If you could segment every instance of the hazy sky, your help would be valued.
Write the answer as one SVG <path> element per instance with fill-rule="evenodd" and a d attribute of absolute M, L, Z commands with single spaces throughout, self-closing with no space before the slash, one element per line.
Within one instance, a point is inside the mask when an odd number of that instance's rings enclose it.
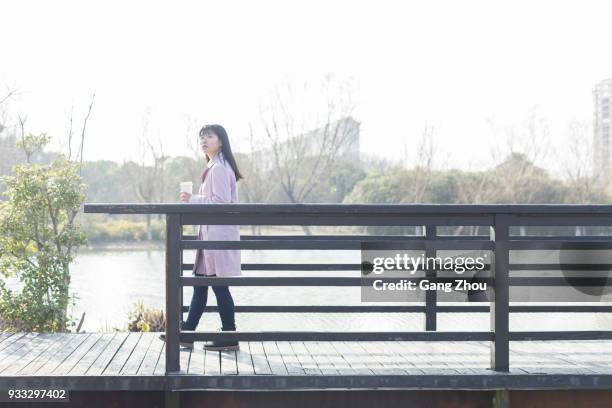
<path fill-rule="evenodd" d="M 550 125 L 550 141 L 561 153 L 566 145 L 568 122 L 592 119 L 592 87 L 598 82 L 612 76 L 612 3 L 583 1 L 407 1 L 233 2 L 60 2 L 3 1 L 0 7 L 0 85 L 19 89 L 19 94 L 10 104 L 11 112 L 27 115 L 29 131 L 45 131 L 64 141 L 71 109 L 74 105 L 75 127 L 79 127 L 92 93 L 97 94 L 89 126 L 84 158 L 121 160 L 136 155 L 144 118 L 149 111 L 149 134 L 162 140 L 170 154 L 187 154 L 185 136 L 190 122 L 194 138 L 197 125 L 219 122 L 227 128 L 235 150 L 245 150 L 249 122 L 258 123 L 259 107 L 277 84 L 315 82 L 325 74 L 352 81 L 356 106 L 355 117 L 361 121 L 361 150 L 400 159 L 404 141 L 415 143 L 426 124 L 434 127 L 435 142 L 439 147 L 438 164 L 460 167 L 480 167 L 492 161 L 491 147 L 505 143 L 505 129 L 515 125 L 518 131 L 533 110 Z M 304 104 L 314 111 L 320 108 L 308 99 Z M 549 158 L 544 164 L 552 168 L 559 160 Z"/>

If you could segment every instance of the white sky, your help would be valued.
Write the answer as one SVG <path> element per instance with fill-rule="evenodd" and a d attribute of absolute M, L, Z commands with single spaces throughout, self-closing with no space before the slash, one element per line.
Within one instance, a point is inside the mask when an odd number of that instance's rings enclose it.
<path fill-rule="evenodd" d="M 353 81 L 357 119 L 361 121 L 361 150 L 400 159 L 403 141 L 416 141 L 426 125 L 434 126 L 436 143 L 441 148 L 437 163 L 455 167 L 480 167 L 491 162 L 491 147 L 505 142 L 504 127 L 522 124 L 534 109 L 550 124 L 552 145 L 561 150 L 566 146 L 567 124 L 574 120 L 591 120 L 593 84 L 612 76 L 612 3 L 581 1 L 395 1 L 335 1 L 167 2 L 17 1 L 3 2 L 0 8 L 0 85 L 19 89 L 20 95 L 9 105 L 12 112 L 28 116 L 28 130 L 35 132 L 44 131 L 64 141 L 72 105 L 78 128 L 93 92 L 97 93 L 85 147 L 85 160 L 105 159 L 120 160 L 136 155 L 145 112 L 150 111 L 149 134 L 161 138 L 170 154 L 188 154 L 185 137 L 188 121 L 224 124 L 236 150 L 244 150 L 249 122 L 258 123 L 258 107 L 276 85 L 285 81 L 313 81 L 327 73 Z M 553 169 L 558 160 L 550 158 L 543 164 Z"/>

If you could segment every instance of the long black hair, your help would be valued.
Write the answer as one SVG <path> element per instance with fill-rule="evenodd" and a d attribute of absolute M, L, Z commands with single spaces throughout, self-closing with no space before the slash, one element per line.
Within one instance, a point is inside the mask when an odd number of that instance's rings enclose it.
<path fill-rule="evenodd" d="M 221 142 L 221 152 L 223 153 L 223 157 L 227 160 L 235 173 L 236 181 L 239 181 L 243 177 L 238 168 L 236 161 L 232 152 L 227 132 L 222 125 L 215 124 L 206 125 L 201 128 L 199 135 L 202 136 L 206 133 L 212 132 L 217 135 Z M 206 162 L 207 164 L 210 160 L 207 154 L 205 154 Z"/>

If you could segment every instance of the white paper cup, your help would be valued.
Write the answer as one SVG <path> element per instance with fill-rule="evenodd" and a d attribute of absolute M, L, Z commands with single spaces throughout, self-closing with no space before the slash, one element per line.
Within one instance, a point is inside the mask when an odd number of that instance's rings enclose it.
<path fill-rule="evenodd" d="M 180 185 L 180 191 L 182 192 L 186 192 L 192 195 L 193 183 L 189 181 L 190 182 L 181 182 Z"/>

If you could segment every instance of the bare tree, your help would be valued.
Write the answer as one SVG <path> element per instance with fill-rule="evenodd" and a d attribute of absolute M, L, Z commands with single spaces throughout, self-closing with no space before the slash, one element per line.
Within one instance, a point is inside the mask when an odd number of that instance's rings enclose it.
<path fill-rule="evenodd" d="M 158 183 L 159 181 L 158 202 L 161 203 L 166 202 L 166 163 L 170 157 L 166 152 L 165 148 L 161 140 L 158 140 L 157 147 L 151 142 L 148 143 L 149 150 L 153 158 L 153 162 L 154 172 L 159 176 Z M 157 218 L 162 219 L 162 214 L 159 214 Z"/>
<path fill-rule="evenodd" d="M 592 136 L 592 128 L 590 123 L 575 121 L 569 125 L 568 154 L 567 160 L 558 157 L 559 161 L 563 164 L 563 175 L 569 188 L 569 201 L 573 204 L 587 204 L 592 203 L 593 199 L 601 193 L 605 182 L 604 174 L 595 171 L 593 167 L 594 159 L 594 150 Z"/>
<path fill-rule="evenodd" d="M 26 162 L 30 164 L 32 152 L 25 148 L 25 124 L 27 120 L 27 117 L 23 117 L 19 114 L 18 117 L 20 133 L 21 142 L 24 146 L 24 153 L 26 158 Z"/>
<path fill-rule="evenodd" d="M 434 158 L 436 155 L 436 148 L 433 135 L 434 131 L 433 126 L 426 126 L 423 131 L 416 147 L 416 156 L 415 161 L 411 162 L 414 166 L 414 175 L 412 196 L 406 197 L 405 203 L 423 203 L 427 189 L 430 185 L 434 169 Z M 409 152 L 411 148 L 408 142 L 404 141 L 404 160 L 408 160 Z M 408 167 L 409 162 L 405 161 L 403 166 Z"/>
<path fill-rule="evenodd" d="M 18 140 L 18 127 L 13 121 L 9 112 L 9 102 L 19 93 L 14 89 L 7 88 L 6 92 L 0 98 L 0 158 L 0 175 L 12 174 L 14 165 L 24 162 L 24 153 L 22 149 L 18 148 L 17 144 Z M 5 186 L 0 182 L 0 192 L 4 191 Z M 0 200 L 2 200 L 2 194 L 0 194 Z"/>
<path fill-rule="evenodd" d="M 568 149 L 568 156 L 564 159 L 557 156 L 558 161 L 562 163 L 562 175 L 568 187 L 568 202 L 574 204 L 583 204 L 601 203 L 607 199 L 606 188 L 607 182 L 605 173 L 598 172 L 593 168 L 594 158 L 594 148 L 592 136 L 592 125 L 588 122 L 573 121 L 569 126 Z M 585 226 L 575 226 L 575 235 L 585 235 Z"/>
<path fill-rule="evenodd" d="M 457 202 L 461 204 L 478 204 L 493 203 L 497 195 L 497 189 L 494 171 L 478 169 L 474 168 L 474 162 L 470 157 L 466 157 L 467 170 L 463 171 L 458 179 L 457 198 Z M 500 155 L 496 145 L 490 149 L 489 155 L 499 160 Z M 475 235 L 476 228 L 471 228 L 472 234 Z M 463 225 L 458 229 L 463 231 Z"/>
<path fill-rule="evenodd" d="M 549 139 L 550 131 L 547 123 L 533 108 L 522 127 L 518 128 L 514 126 L 502 128 L 502 133 L 505 138 L 505 143 L 496 143 L 490 147 L 490 156 L 497 165 L 492 170 L 472 171 L 468 170 L 459 177 L 457 193 L 459 203 L 468 204 L 494 203 L 503 200 L 510 203 L 531 203 L 535 198 L 536 188 L 530 184 L 536 180 L 542 170 L 536 164 L 541 163 L 552 150 Z M 475 235 L 478 229 L 471 225 L 468 229 L 468 234 Z M 493 135 L 497 133 L 496 125 L 489 120 Z M 456 228 L 455 233 L 459 234 L 466 230 L 465 226 Z M 525 235 L 525 229 L 521 226 L 520 233 Z"/>
<path fill-rule="evenodd" d="M 84 145 L 86 130 L 87 123 L 91 114 L 92 109 L 94 102 L 95 97 L 95 93 L 93 93 L 91 101 L 87 113 L 84 119 L 82 128 L 81 133 L 81 140 L 79 150 L 79 176 L 82 172 L 83 158 Z M 72 116 L 71 119 L 71 123 L 70 138 L 69 143 L 71 142 L 72 124 Z"/>
<path fill-rule="evenodd" d="M 262 160 L 270 162 L 270 168 L 290 203 L 303 203 L 322 177 L 328 172 L 335 162 L 346 155 L 352 139 L 360 124 L 351 118 L 353 110 L 350 87 L 327 76 L 322 84 L 322 91 L 316 90 L 316 94 L 323 95 L 323 100 L 316 108 L 300 106 L 300 102 L 307 99 L 312 87 L 306 83 L 302 89 L 296 92 L 291 85 L 275 89 L 271 103 L 261 109 L 261 116 L 264 132 L 270 145 L 269 149 L 259 152 L 264 156 Z M 304 230 L 309 233 L 308 227 Z M 309 115 L 304 112 L 313 113 Z"/>
<path fill-rule="evenodd" d="M 165 152 L 164 146 L 161 142 L 155 143 L 150 139 L 149 132 L 149 113 L 148 109 L 143 118 L 142 125 L 142 130 L 139 142 L 139 156 L 136 162 L 132 161 L 124 163 L 123 167 L 127 174 L 133 189 L 139 201 L 146 203 L 163 202 L 165 199 L 164 193 L 165 189 L 165 164 L 169 157 Z M 151 214 L 146 214 L 147 234 L 147 239 L 152 241 L 152 235 Z"/>
<path fill-rule="evenodd" d="M 273 182 L 269 174 L 270 169 L 266 167 L 263 161 L 266 158 L 260 157 L 257 153 L 251 154 L 243 165 L 245 172 L 248 176 L 243 182 L 242 187 L 242 191 L 247 202 L 252 203 L 266 203 L 270 196 L 273 186 Z M 257 140 L 253 132 L 252 125 L 249 123 L 249 143 L 251 152 L 256 152 L 260 144 Z"/>
<path fill-rule="evenodd" d="M 396 165 L 393 161 L 385 157 L 375 154 L 366 152 L 364 153 L 360 153 L 360 165 L 363 170 L 367 173 L 375 171 L 381 173 L 385 172 L 395 167 Z"/>
<path fill-rule="evenodd" d="M 241 166 L 241 171 L 245 176 L 241 183 L 240 191 L 242 200 L 248 203 L 267 203 L 275 186 L 274 180 L 270 175 L 272 169 L 263 161 L 268 159 L 257 152 L 261 146 L 261 141 L 255 135 L 251 124 L 249 124 L 249 150 L 250 154 L 242 155 Z M 252 225 L 252 234 L 261 234 L 261 227 L 256 225 Z"/>
<path fill-rule="evenodd" d="M 0 135 L 7 128 L 8 116 L 6 107 L 6 103 L 16 95 L 18 91 L 8 88 L 5 95 L 0 98 Z"/>
<path fill-rule="evenodd" d="M 186 130 L 185 135 L 186 145 L 188 149 L 191 153 L 193 158 L 197 161 L 201 160 L 202 155 L 202 151 L 198 137 L 199 126 L 195 118 L 188 116 L 186 118 Z"/>
<path fill-rule="evenodd" d="M 323 85 L 326 99 L 319 108 L 313 122 L 301 116 L 293 102 L 305 96 L 302 92 L 296 93 L 288 84 L 285 89 L 275 88 L 274 98 L 267 110 L 262 110 L 262 120 L 264 131 L 270 145 L 269 151 L 273 170 L 277 175 L 283 190 L 291 203 L 302 203 L 317 183 L 319 178 L 328 171 L 331 165 L 343 154 L 355 129 L 350 122 L 353 109 L 348 90 L 331 88 L 336 84 L 328 77 Z"/>
<path fill-rule="evenodd" d="M 550 143 L 550 130 L 546 120 L 538 116 L 534 108 L 524 123 L 524 127 L 518 130 L 514 127 L 505 128 L 506 140 L 505 149 L 501 150 L 497 146 L 492 149 L 492 156 L 499 164 L 496 169 L 499 177 L 503 178 L 504 183 L 497 183 L 495 195 L 499 197 L 503 197 L 511 203 L 532 203 L 536 190 L 529 185 L 542 169 L 536 165 L 543 162 L 548 154 L 554 151 Z"/>
<path fill-rule="evenodd" d="M 69 128 L 68 132 L 67 141 L 68 159 L 71 160 L 72 158 L 72 147 L 73 127 L 73 116 L 74 108 L 72 105 L 71 110 L 69 122 Z"/>
<path fill-rule="evenodd" d="M 405 138 L 404 140 L 403 153 L 403 167 L 408 169 L 410 164 L 413 164 L 412 183 L 412 195 L 408 195 L 403 199 L 401 203 L 423 203 L 433 175 L 433 167 L 435 152 L 435 147 L 433 135 L 433 126 L 425 126 L 420 138 L 415 149 Z M 424 227 L 416 227 L 415 233 L 418 235 L 424 233 Z M 414 161 L 410 160 L 410 151 L 413 150 L 417 153 Z"/>
<path fill-rule="evenodd" d="M 0 106 L 4 104 L 5 102 L 9 100 L 17 94 L 17 93 L 16 89 L 8 89 L 5 95 L 1 98 L 0 99 Z"/>
<path fill-rule="evenodd" d="M 480 204 L 493 202 L 495 195 L 495 186 L 494 188 L 495 179 L 494 172 L 489 170 L 481 171 L 474 171 L 470 169 L 461 173 L 457 179 L 458 184 L 457 189 L 457 204 Z M 477 236 L 479 230 L 478 226 L 465 226 L 461 225 L 453 229 L 455 235 L 459 235 L 467 231 L 467 235 Z"/>

